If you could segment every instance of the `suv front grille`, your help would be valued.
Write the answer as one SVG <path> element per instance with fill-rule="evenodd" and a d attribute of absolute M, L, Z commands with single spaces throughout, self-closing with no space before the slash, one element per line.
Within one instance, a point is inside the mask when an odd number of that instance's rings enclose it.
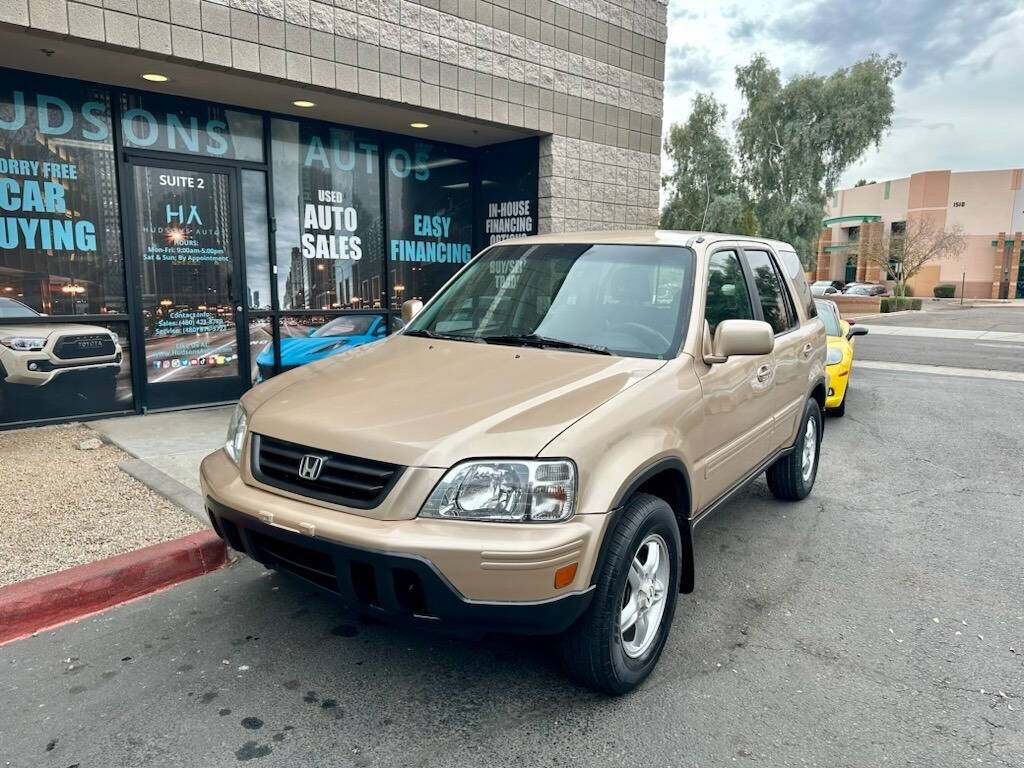
<path fill-rule="evenodd" d="M 73 335 L 60 337 L 54 348 L 54 355 L 61 359 L 78 359 L 113 355 L 115 351 L 115 345 L 109 333 L 97 334 Z"/>
<path fill-rule="evenodd" d="M 252 437 L 252 455 L 251 468 L 254 477 L 262 483 L 294 493 L 341 505 L 364 509 L 377 507 L 393 486 L 404 468 L 398 465 L 321 450 L 254 433 Z M 300 464 L 305 456 L 314 456 L 322 459 L 322 467 L 317 478 L 312 480 L 299 476 Z"/>

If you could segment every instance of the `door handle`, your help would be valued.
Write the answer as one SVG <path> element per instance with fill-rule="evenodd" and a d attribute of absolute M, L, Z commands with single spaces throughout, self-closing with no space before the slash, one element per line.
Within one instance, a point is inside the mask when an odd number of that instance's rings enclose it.
<path fill-rule="evenodd" d="M 756 376 L 758 381 L 762 383 L 766 381 L 771 377 L 772 373 L 772 369 L 767 365 L 761 365 L 757 370 Z"/>
<path fill-rule="evenodd" d="M 802 353 L 804 357 L 809 357 L 813 349 L 813 345 L 810 343 L 806 343 L 802 349 Z"/>

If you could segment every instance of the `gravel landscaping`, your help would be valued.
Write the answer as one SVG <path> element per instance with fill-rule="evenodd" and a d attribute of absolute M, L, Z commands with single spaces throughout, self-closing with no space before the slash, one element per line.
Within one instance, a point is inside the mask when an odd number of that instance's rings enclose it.
<path fill-rule="evenodd" d="M 201 523 L 119 469 L 117 464 L 131 457 L 113 444 L 98 442 L 98 434 L 87 427 L 75 424 L 0 432 L 0 465 L 5 490 L 0 499 L 0 586 L 72 567 L 186 535 L 202 529 Z"/>

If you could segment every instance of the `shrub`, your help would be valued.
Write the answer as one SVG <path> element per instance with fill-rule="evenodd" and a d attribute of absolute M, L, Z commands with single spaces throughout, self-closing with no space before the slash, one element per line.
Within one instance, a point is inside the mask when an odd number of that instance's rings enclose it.
<path fill-rule="evenodd" d="M 912 298 L 892 296 L 880 298 L 880 313 L 886 313 L 909 310 L 920 310 L 922 306 L 922 299 L 918 298 Z"/>
<path fill-rule="evenodd" d="M 956 286 L 953 284 L 938 284 L 933 289 L 934 298 L 952 298 L 955 296 Z"/>

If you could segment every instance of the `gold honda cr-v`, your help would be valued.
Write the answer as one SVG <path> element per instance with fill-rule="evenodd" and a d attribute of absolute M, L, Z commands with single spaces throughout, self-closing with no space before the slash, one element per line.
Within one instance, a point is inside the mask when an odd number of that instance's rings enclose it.
<path fill-rule="evenodd" d="M 202 488 L 213 526 L 229 544 L 267 566 L 290 572 L 379 617 L 507 632 L 560 634 L 565 665 L 581 682 L 610 693 L 623 693 L 640 683 L 657 663 L 673 621 L 677 593 L 694 589 L 692 531 L 697 523 L 762 471 L 774 496 L 795 501 L 808 496 L 815 479 L 823 426 L 826 338 L 798 258 L 785 243 L 726 235 L 651 231 L 538 236 L 491 246 L 467 265 L 425 307 L 408 301 L 402 311 L 409 323 L 401 333 L 278 376 L 245 394 L 232 420 L 226 446 L 202 462 Z"/>

